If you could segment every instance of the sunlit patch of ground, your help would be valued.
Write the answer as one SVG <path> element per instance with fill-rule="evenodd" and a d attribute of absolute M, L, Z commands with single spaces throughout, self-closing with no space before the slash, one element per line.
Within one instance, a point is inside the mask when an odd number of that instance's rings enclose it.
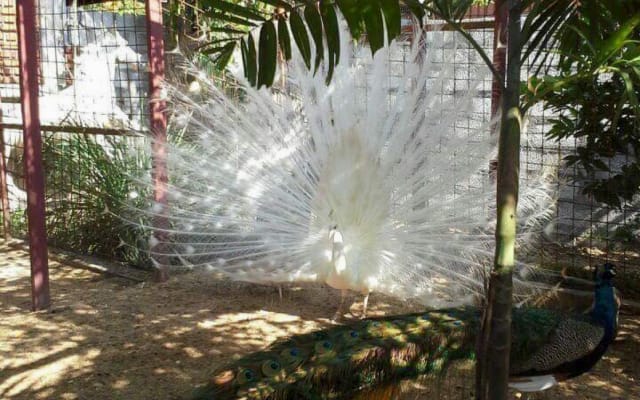
<path fill-rule="evenodd" d="M 0 389 L 1 399 L 183 399 L 196 386 L 206 381 L 217 366 L 235 358 L 265 347 L 277 339 L 327 326 L 339 303 L 339 292 L 317 285 L 297 285 L 284 288 L 282 301 L 274 287 L 229 282 L 213 279 L 208 273 L 194 273 L 176 276 L 164 284 L 139 283 L 111 277 L 51 262 L 53 309 L 49 312 L 30 313 L 29 271 L 28 256 L 23 250 L 7 247 L 0 242 Z M 640 346 L 640 316 L 622 313 L 620 336 L 603 361 L 591 373 L 531 399 L 640 399 L 640 391 L 636 384 L 640 378 L 638 350 Z M 462 372 L 453 374 L 439 385 L 428 381 L 404 385 L 418 387 L 405 394 L 405 398 L 425 398 L 423 393 L 439 393 L 443 398 L 469 399 L 473 373 Z M 376 294 L 370 299 L 371 316 L 414 311 L 418 309 Z M 349 318 L 357 318 L 360 314 L 362 297 L 353 295 Z"/>

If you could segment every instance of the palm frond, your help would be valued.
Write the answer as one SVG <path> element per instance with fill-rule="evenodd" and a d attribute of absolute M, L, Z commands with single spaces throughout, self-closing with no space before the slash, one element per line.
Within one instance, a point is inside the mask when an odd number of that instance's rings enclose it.
<path fill-rule="evenodd" d="M 416 0 L 322 0 L 318 1 L 298 0 L 258 0 L 252 3 L 230 0 L 198 0 L 192 5 L 209 25 L 202 27 L 204 31 L 215 34 L 199 46 L 215 63 L 221 70 L 227 66 L 237 48 L 241 50 L 245 76 L 253 85 L 270 87 L 275 77 L 278 54 L 282 54 L 285 60 L 290 60 L 294 41 L 308 68 L 317 70 L 323 62 L 327 64 L 327 83 L 331 79 L 334 69 L 340 58 L 338 19 L 338 12 L 344 17 L 351 35 L 356 40 L 365 35 L 374 55 L 386 42 L 390 42 L 401 34 L 401 6 L 404 5 L 420 22 L 425 13 L 423 4 Z"/>

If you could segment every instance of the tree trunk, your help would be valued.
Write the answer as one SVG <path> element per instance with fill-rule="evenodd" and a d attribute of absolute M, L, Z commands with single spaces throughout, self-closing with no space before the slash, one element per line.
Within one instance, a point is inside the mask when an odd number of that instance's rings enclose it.
<path fill-rule="evenodd" d="M 509 11 L 506 88 L 502 101 L 497 176 L 497 215 L 495 259 L 490 278 L 487 305 L 483 319 L 478 352 L 479 360 L 477 369 L 476 398 L 480 400 L 506 400 L 508 395 L 509 358 L 511 338 L 512 274 L 515 263 L 516 215 L 518 191 L 521 115 L 519 105 L 521 54 L 521 0 L 509 0 Z"/>

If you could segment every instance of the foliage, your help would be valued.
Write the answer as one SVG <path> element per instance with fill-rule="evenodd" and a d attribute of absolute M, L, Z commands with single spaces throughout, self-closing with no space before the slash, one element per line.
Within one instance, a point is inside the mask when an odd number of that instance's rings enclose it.
<path fill-rule="evenodd" d="M 146 254 L 139 249 L 146 247 L 148 232 L 133 224 L 121 220 L 130 214 L 128 210 L 131 204 L 131 193 L 136 193 L 141 185 L 137 185 L 135 174 L 148 169 L 149 160 L 142 150 L 130 151 L 131 141 L 121 137 L 104 137 L 104 143 L 98 143 L 93 137 L 86 135 L 73 135 L 63 140 L 53 137 L 43 142 L 43 155 L 46 184 L 48 188 L 55 188 L 55 192 L 49 189 L 46 194 L 47 208 L 47 227 L 49 240 L 55 245 L 83 253 L 107 255 L 136 266 L 143 267 L 148 266 L 148 259 Z M 138 203 L 149 197 L 143 193 L 138 193 Z M 68 176 L 60 176 L 63 170 Z"/>
<path fill-rule="evenodd" d="M 112 0 L 114 1 L 99 2 L 101 3 L 87 5 L 81 7 L 87 11 L 96 11 L 111 12 L 119 14 L 145 15 L 145 6 L 144 1 L 136 0 Z"/>
<path fill-rule="evenodd" d="M 564 158 L 568 165 L 576 165 L 588 175 L 588 183 L 584 184 L 584 193 L 593 196 L 596 200 L 618 208 L 640 191 L 640 166 L 638 159 L 640 148 L 640 105 L 638 101 L 640 92 L 640 1 L 606 2 L 590 0 L 580 2 L 562 30 L 558 30 L 553 43 L 558 47 L 558 62 L 550 65 L 557 67 L 557 72 L 547 70 L 544 76 L 531 78 L 525 90 L 525 98 L 529 106 L 539 101 L 544 101 L 544 106 L 558 115 L 552 122 L 552 128 L 547 135 L 557 140 L 578 138 L 577 152 Z M 616 167 L 614 158 L 626 160 L 620 168 Z"/>
<path fill-rule="evenodd" d="M 27 224 L 27 214 L 26 209 L 18 208 L 10 211 L 10 219 L 9 223 L 12 236 L 18 237 L 22 237 L 26 235 L 28 227 Z M 2 222 L 2 215 L 0 215 L 0 222 Z"/>
<path fill-rule="evenodd" d="M 504 77 L 495 69 L 490 57 L 477 42 L 462 26 L 461 22 L 472 6 L 489 5 L 490 0 L 321 0 L 258 0 L 251 2 L 236 0 L 211 1 L 207 0 L 178 0 L 169 13 L 174 21 L 176 16 L 197 13 L 201 22 L 198 31 L 203 33 L 197 51 L 210 57 L 219 69 L 224 69 L 231 59 L 236 49 L 240 49 L 245 76 L 253 86 L 272 86 L 279 57 L 287 62 L 291 57 L 293 44 L 297 47 L 307 66 L 317 71 L 322 63 L 326 63 L 327 83 L 331 80 L 335 65 L 340 61 L 338 14 L 342 14 L 354 41 L 365 37 L 374 55 L 384 44 L 400 36 L 403 12 L 409 12 L 420 24 L 427 15 L 442 19 L 465 37 L 491 70 L 498 82 L 504 82 Z M 522 56 L 522 61 L 532 55 L 536 58 L 547 52 L 541 51 L 554 43 L 556 31 L 566 32 L 564 23 L 567 17 L 575 16 L 578 9 L 576 0 L 549 0 L 545 1 L 523 0 L 522 9 L 529 9 L 522 31 L 523 42 L 528 44 Z"/>
<path fill-rule="evenodd" d="M 286 60 L 291 59 L 293 43 L 298 48 L 307 66 L 317 71 L 323 61 L 327 64 L 327 81 L 331 79 L 334 69 L 340 58 L 338 21 L 337 10 L 344 15 L 351 33 L 356 40 L 366 34 L 373 53 L 401 33 L 401 5 L 407 6 L 419 19 L 426 13 L 418 0 L 341 0 L 312 2 L 308 1 L 260 0 L 250 3 L 234 0 L 213 1 L 195 0 L 191 2 L 176 1 L 170 9 L 169 14 L 175 16 L 181 13 L 198 11 L 201 18 L 200 30 L 206 38 L 197 50 L 212 57 L 218 68 L 225 68 L 236 49 L 240 49 L 246 76 L 251 83 L 258 86 L 270 86 L 273 82 L 279 55 Z M 312 44 L 316 51 L 312 55 Z"/>

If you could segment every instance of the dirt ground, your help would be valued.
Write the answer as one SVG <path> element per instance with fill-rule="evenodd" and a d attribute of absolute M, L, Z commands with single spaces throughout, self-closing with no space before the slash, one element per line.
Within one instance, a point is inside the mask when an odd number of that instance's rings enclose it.
<path fill-rule="evenodd" d="M 164 284 L 143 283 L 97 273 L 53 261 L 50 266 L 53 308 L 48 312 L 30 312 L 29 270 L 28 255 L 24 250 L 0 243 L 0 399 L 183 399 L 198 385 L 206 381 L 213 370 L 224 362 L 265 347 L 279 338 L 328 326 L 339 301 L 338 292 L 318 285 L 297 285 L 284 288 L 282 301 L 276 288 L 219 280 L 206 273 L 192 273 L 176 276 Z M 637 384 L 640 379 L 640 312 L 622 308 L 620 333 L 607 354 L 592 372 L 544 393 L 529 397 L 514 394 L 514 398 L 557 399 L 640 399 L 640 389 Z M 414 311 L 414 307 L 374 294 L 370 300 L 371 316 Z M 463 383 L 449 386 L 450 398 L 470 399 L 471 377 Z M 362 305 L 360 296 L 353 295 L 349 318 L 357 318 Z M 411 398 L 435 398 L 418 393 Z"/>

